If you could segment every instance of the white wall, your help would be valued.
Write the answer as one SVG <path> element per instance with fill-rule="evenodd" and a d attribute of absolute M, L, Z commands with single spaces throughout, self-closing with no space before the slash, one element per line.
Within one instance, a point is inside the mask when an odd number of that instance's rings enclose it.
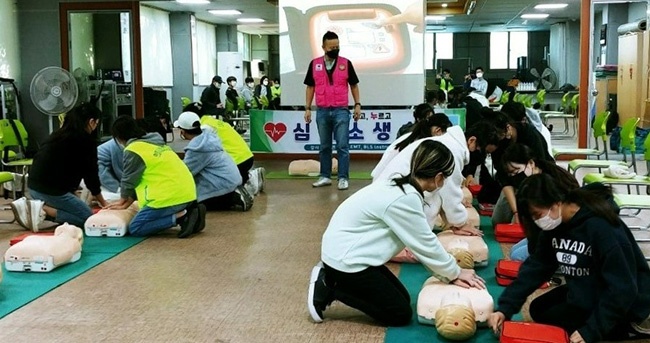
<path fill-rule="evenodd" d="M 647 18 L 647 2 L 637 2 L 633 3 L 629 3 L 628 22 L 634 22 L 640 19 L 644 19 Z"/>
<path fill-rule="evenodd" d="M 0 77 L 12 78 L 18 80 L 20 79 L 20 59 L 18 39 L 18 18 L 15 0 L 0 0 L 0 23 L 2 23 L 0 31 Z"/>

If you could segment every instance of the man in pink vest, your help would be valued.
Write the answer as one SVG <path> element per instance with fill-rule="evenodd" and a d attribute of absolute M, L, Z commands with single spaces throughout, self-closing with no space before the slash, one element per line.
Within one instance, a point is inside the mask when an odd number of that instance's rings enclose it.
<path fill-rule="evenodd" d="M 336 33 L 329 31 L 324 34 L 322 45 L 325 55 L 311 60 L 304 82 L 306 86 L 306 95 L 305 120 L 308 125 L 311 121 L 311 106 L 315 95 L 318 109 L 316 119 L 320 142 L 319 157 L 320 161 L 320 175 L 319 180 L 312 184 L 313 188 L 331 185 L 332 153 L 332 137 L 336 140 L 338 163 L 338 190 L 348 189 L 349 169 L 349 135 L 350 113 L 348 106 L 348 84 L 354 101 L 353 119 L 356 121 L 360 118 L 361 108 L 359 97 L 358 78 L 350 61 L 343 57 L 339 56 L 339 40 Z"/>

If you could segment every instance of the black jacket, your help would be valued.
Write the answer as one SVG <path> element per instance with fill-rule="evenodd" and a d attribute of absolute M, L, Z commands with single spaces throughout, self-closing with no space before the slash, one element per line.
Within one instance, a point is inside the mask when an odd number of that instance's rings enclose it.
<path fill-rule="evenodd" d="M 29 173 L 29 188 L 48 195 L 57 196 L 76 191 L 82 179 L 93 196 L 100 193 L 100 187 L 97 152 L 97 143 L 94 136 L 84 133 L 57 139 L 52 135 L 45 141 L 34 157 Z"/>
<path fill-rule="evenodd" d="M 220 97 L 220 90 L 216 87 L 214 85 L 210 85 L 203 90 L 200 100 L 203 106 L 203 111 L 204 109 L 205 114 L 214 115 L 220 115 L 224 112 L 222 108 L 217 108 L 217 105 L 222 103 Z"/>
<path fill-rule="evenodd" d="M 541 232 L 535 252 L 522 265 L 517 279 L 505 289 L 498 302 L 498 309 L 509 318 L 519 311 L 528 296 L 557 271 L 565 276 L 568 293 L 566 302 L 591 312 L 591 316 L 578 331 L 586 342 L 598 342 L 617 325 L 645 319 L 650 313 L 650 269 L 641 251 L 628 227 L 621 221 L 616 225 L 611 224 L 583 205 L 568 223 L 563 223 L 554 230 Z M 589 187 L 603 187 L 600 183 Z M 610 200 L 613 206 L 617 206 Z"/>

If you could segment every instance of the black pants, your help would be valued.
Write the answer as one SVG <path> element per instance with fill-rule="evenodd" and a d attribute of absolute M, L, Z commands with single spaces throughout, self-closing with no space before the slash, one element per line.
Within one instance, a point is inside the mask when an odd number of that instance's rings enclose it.
<path fill-rule="evenodd" d="M 568 290 L 567 286 L 560 286 L 552 290 L 533 300 L 530 305 L 530 314 L 533 321 L 540 323 L 561 327 L 567 332 L 569 336 L 575 331 L 584 325 L 591 314 L 590 312 L 567 303 L 567 296 Z M 622 340 L 631 339 L 628 333 L 631 332 L 631 328 L 630 323 L 625 322 L 615 326 L 612 330 L 603 337 L 604 340 L 617 341 Z"/>
<path fill-rule="evenodd" d="M 240 196 L 235 192 L 231 192 L 224 195 L 206 199 L 200 202 L 206 206 L 206 210 L 211 211 L 223 211 L 230 210 L 236 202 L 235 199 Z"/>
<path fill-rule="evenodd" d="M 248 182 L 249 178 L 249 172 L 252 167 L 254 163 L 254 158 L 252 157 L 237 165 L 237 167 L 242 177 L 242 185 L 246 184 Z"/>
<path fill-rule="evenodd" d="M 360 310 L 381 323 L 388 326 L 404 326 L 410 323 L 412 316 L 412 311 L 409 294 L 405 288 L 386 266 L 370 267 L 360 272 L 354 273 L 345 273 L 325 265 L 326 277 L 324 283 L 334 291 L 334 298 L 353 308 Z"/>

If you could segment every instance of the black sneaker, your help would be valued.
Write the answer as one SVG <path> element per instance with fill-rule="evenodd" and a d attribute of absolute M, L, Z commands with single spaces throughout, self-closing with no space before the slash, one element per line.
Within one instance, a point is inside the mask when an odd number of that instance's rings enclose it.
<path fill-rule="evenodd" d="M 234 200 L 234 205 L 233 203 L 234 208 L 238 209 L 242 211 L 248 211 L 252 207 L 253 203 L 253 198 L 250 193 L 246 189 L 246 188 L 242 186 L 238 186 L 235 190 L 236 196 Z"/>
<path fill-rule="evenodd" d="M 199 223 L 199 211 L 198 206 L 194 205 L 195 206 L 189 206 L 186 210 L 187 212 L 183 219 L 181 223 L 181 227 L 180 231 L 177 236 L 179 238 L 186 238 L 190 236 L 194 231 L 197 227 Z"/>
<path fill-rule="evenodd" d="M 200 232 L 204 229 L 206 225 L 205 218 L 207 210 L 205 205 L 201 203 L 199 203 L 197 207 L 198 207 L 198 211 L 199 221 L 197 226 L 193 233 L 196 233 Z"/>
<path fill-rule="evenodd" d="M 333 291 L 325 285 L 325 270 L 321 261 L 312 269 L 308 293 L 308 303 L 307 303 L 310 314 L 314 322 L 319 323 L 323 321 L 324 317 L 322 313 L 333 300 Z"/>

